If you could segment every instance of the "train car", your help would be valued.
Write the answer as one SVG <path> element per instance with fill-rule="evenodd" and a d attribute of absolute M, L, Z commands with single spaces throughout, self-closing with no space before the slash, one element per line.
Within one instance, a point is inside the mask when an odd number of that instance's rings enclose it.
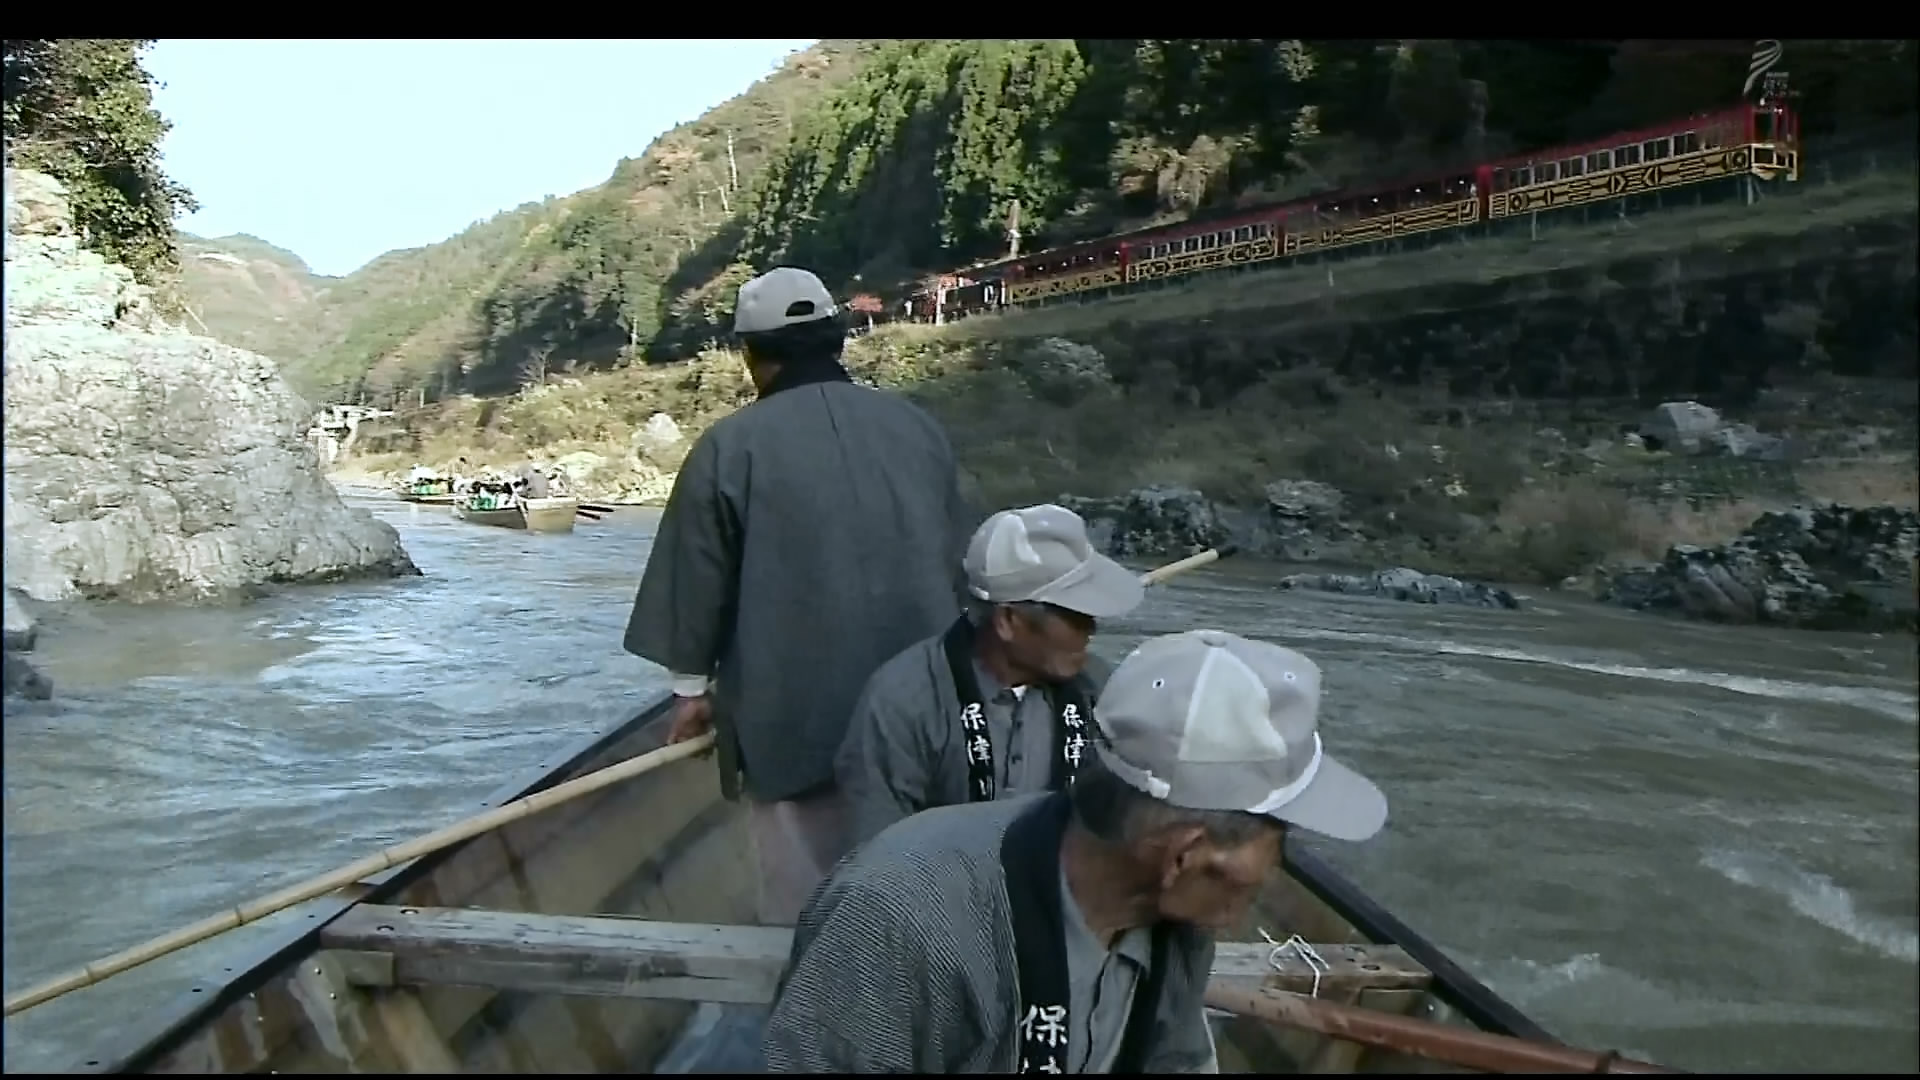
<path fill-rule="evenodd" d="M 1011 260 L 1004 265 L 1004 304 L 1019 306 L 1086 292 L 1103 290 L 1125 283 L 1127 252 L 1118 237 L 1106 237 L 1101 239 L 1041 252 Z"/>
<path fill-rule="evenodd" d="M 1206 221 L 1181 223 L 1128 234 L 1119 245 L 1125 254 L 1126 282 L 1130 284 L 1153 281 L 1225 267 L 1250 265 L 1280 257 L 1283 222 L 1279 207 L 1269 206 L 1243 211 Z"/>
<path fill-rule="evenodd" d="M 1766 181 L 1798 181 L 1800 164 L 1799 121 L 1782 97 L 1763 97 L 1761 101 L 1583 143 L 1550 148 L 1419 178 L 1238 211 L 1211 219 L 1145 229 L 1043 251 L 948 276 L 941 299 L 924 289 L 910 305 L 916 322 L 1037 304 L 1067 296 L 1084 296 L 1132 285 L 1436 232 L 1743 176 Z"/>
<path fill-rule="evenodd" d="M 1486 192 L 1485 216 L 1487 221 L 1631 197 L 1705 182 L 1747 176 L 1765 180 L 1798 181 L 1798 121 L 1782 102 L 1739 106 L 1581 144 L 1544 150 L 1481 165 L 1476 174 L 1480 189 Z"/>
<path fill-rule="evenodd" d="M 993 263 L 964 271 L 930 277 L 917 284 L 903 301 L 902 315 L 905 320 L 922 323 L 943 323 L 1001 309 L 1004 304 L 1005 285 L 1003 268 Z"/>

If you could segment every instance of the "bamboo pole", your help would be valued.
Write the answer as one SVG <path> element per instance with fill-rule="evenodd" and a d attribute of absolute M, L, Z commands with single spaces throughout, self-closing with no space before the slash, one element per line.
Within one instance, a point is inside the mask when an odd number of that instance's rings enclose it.
<path fill-rule="evenodd" d="M 1150 586 L 1160 583 L 1181 573 L 1204 566 L 1236 554 L 1239 550 L 1237 545 L 1228 544 L 1206 550 L 1146 572 L 1141 575 L 1142 584 Z"/>
<path fill-rule="evenodd" d="M 1205 1002 L 1212 1007 L 1285 1026 L 1484 1072 L 1501 1073 L 1618 1073 L 1663 1074 L 1684 1071 L 1606 1053 L 1542 1043 L 1342 1004 L 1278 990 L 1249 990 L 1215 983 L 1208 988 Z"/>
<path fill-rule="evenodd" d="M 370 875 L 407 862 L 673 762 L 702 753 L 714 745 L 714 734 L 708 733 L 686 741 L 669 745 L 505 804 L 484 813 L 386 849 L 348 865 L 268 895 L 92 963 L 5 999 L 4 1016 L 12 1015 L 230 930 L 357 882 Z"/>

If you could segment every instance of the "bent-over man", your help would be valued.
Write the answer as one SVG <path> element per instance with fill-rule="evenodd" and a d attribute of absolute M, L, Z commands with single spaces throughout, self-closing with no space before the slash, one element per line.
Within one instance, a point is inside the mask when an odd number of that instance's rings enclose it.
<path fill-rule="evenodd" d="M 1063 789 L 1090 757 L 1092 706 L 1111 667 L 1087 650 L 1099 619 L 1121 616 L 1139 605 L 1145 591 L 1138 576 L 1093 549 L 1080 516 L 1054 504 L 997 512 L 974 533 L 964 561 L 970 609 L 943 632 L 912 645 L 882 665 L 866 683 L 836 763 L 836 774 L 851 814 L 855 842 L 864 842 L 903 817 L 933 807 Z"/>
<path fill-rule="evenodd" d="M 1286 829 L 1294 825 L 1343 840 L 1364 840 L 1385 824 L 1386 801 L 1376 787 L 1323 753 L 1317 722 L 1321 672 L 1311 660 L 1289 649 L 1204 629 L 1150 639 L 1117 666 L 1097 704 L 1096 758 L 1068 791 L 933 809 L 896 823 L 841 863 L 807 903 L 776 996 L 764 1048 L 770 1072 L 1213 1072 L 1218 1064 L 1202 1006 L 1217 932 L 1239 922 L 1282 856 Z"/>
<path fill-rule="evenodd" d="M 714 424 L 694 442 L 679 472 L 657 531 L 624 639 L 625 649 L 668 668 L 677 697 L 669 740 L 684 741 L 715 727 L 723 791 L 737 799 L 743 780 L 760 874 L 759 919 L 767 924 L 791 924 L 809 891 L 847 848 L 845 814 L 833 786 L 833 762 L 860 687 L 884 660 L 953 620 L 961 602 L 959 565 L 973 521 L 960 495 L 956 464 L 945 434 L 928 414 L 898 395 L 855 385 L 839 361 L 846 333 L 837 307 L 819 279 L 805 270 L 782 266 L 749 281 L 739 289 L 734 321 L 758 400 Z"/>

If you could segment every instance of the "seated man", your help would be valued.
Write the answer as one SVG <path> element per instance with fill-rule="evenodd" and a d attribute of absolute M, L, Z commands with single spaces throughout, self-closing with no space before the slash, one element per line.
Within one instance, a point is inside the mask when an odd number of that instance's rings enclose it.
<path fill-rule="evenodd" d="M 1384 824 L 1387 804 L 1377 787 L 1323 754 L 1317 725 L 1321 672 L 1311 660 L 1289 649 L 1204 629 L 1150 639 L 1115 669 L 1096 707 L 1095 757 L 1068 791 L 930 810 L 899 822 L 843 860 L 814 893 L 800 918 L 769 1021 L 765 1050 L 771 1072 L 1217 1072 L 1203 1001 L 1214 954 L 1213 934 L 1239 922 L 1282 855 L 1285 829 L 1292 824 L 1345 841 L 1367 839 Z"/>
<path fill-rule="evenodd" d="M 1122 615 L 1140 604 L 1144 590 L 1137 576 L 1091 548 L 1082 518 L 1059 506 L 1041 505 L 994 514 L 976 530 L 963 562 L 972 599 L 967 611 L 943 633 L 915 643 L 875 670 L 857 703 L 835 763 L 836 778 L 848 805 L 854 842 L 863 842 L 901 818 L 932 807 L 1061 789 L 1087 757 L 1086 723 L 1109 666 L 1086 651 L 1099 619 Z"/>

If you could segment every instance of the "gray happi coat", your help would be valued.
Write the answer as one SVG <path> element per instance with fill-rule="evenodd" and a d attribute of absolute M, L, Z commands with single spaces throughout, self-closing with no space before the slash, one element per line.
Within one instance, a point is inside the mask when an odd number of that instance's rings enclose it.
<path fill-rule="evenodd" d="M 1019 1055 L 1020 984 L 1001 843 L 1010 822 L 1044 796 L 1032 796 L 932 809 L 899 822 L 843 860 L 804 908 L 771 1013 L 764 1046 L 769 1073 L 972 1073 L 1016 1071 Z M 1146 1073 L 1216 1073 L 1217 1059 L 1204 1012 L 1204 995 L 1215 953 L 1213 938 L 1184 925 L 1175 929 L 1165 982 L 1143 1058 Z"/>
<path fill-rule="evenodd" d="M 682 674 L 711 674 L 723 789 L 736 798 L 739 772 L 751 799 L 766 802 L 799 796 L 832 781 L 833 761 L 861 686 L 880 664 L 913 642 L 938 631 L 958 615 L 962 598 L 961 560 L 975 520 L 959 490 L 956 464 L 946 435 L 929 415 L 900 396 L 840 380 L 784 388 L 719 421 L 697 439 L 679 473 L 656 534 L 623 643 L 628 651 Z"/>
<path fill-rule="evenodd" d="M 943 646 L 943 633 L 912 645 L 882 665 L 869 680 L 853 712 L 846 738 L 836 759 L 836 773 L 849 810 L 854 839 L 863 842 L 902 818 L 929 808 L 969 802 L 968 767 L 960 726 L 962 705 Z M 995 752 L 997 798 L 1009 798 L 1047 789 L 1056 755 L 1054 726 L 1058 721 L 1037 686 L 1016 707 L 990 701 L 984 710 Z M 1113 666 L 1092 653 L 1078 680 L 1087 702 L 1097 698 Z M 993 699 L 1003 690 L 975 659 L 975 675 L 984 694 Z M 1008 773 L 1014 759 L 1025 765 L 1018 775 Z"/>

